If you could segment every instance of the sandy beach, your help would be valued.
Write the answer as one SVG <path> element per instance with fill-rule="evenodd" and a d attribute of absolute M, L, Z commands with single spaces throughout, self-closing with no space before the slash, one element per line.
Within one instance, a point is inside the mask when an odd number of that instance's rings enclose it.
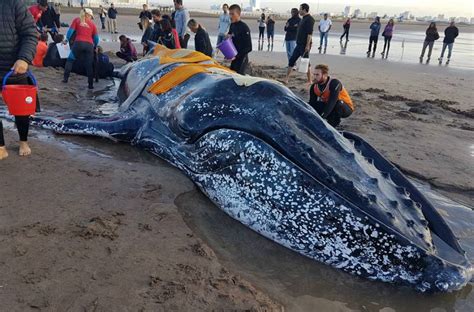
<path fill-rule="evenodd" d="M 456 293 L 431 295 L 417 293 L 411 289 L 360 279 L 298 255 L 258 235 L 227 216 L 208 200 L 185 175 L 162 160 L 129 145 L 96 138 L 61 136 L 33 127 L 30 138 L 33 155 L 27 159 L 16 156 L 16 134 L 11 123 L 4 121 L 10 157 L 0 163 L 0 300 L 4 311 L 322 311 L 473 311 L 474 293 L 472 283 Z M 311 64 L 325 63 L 330 66 L 332 76 L 339 78 L 352 96 L 356 106 L 354 114 L 342 123 L 342 128 L 359 134 L 371 143 L 406 174 L 432 190 L 467 207 L 442 210 L 450 218 L 470 258 L 474 261 L 474 156 L 474 109 L 472 105 L 474 78 L 473 71 L 441 66 L 414 65 L 384 60 L 313 54 Z M 43 112 L 59 114 L 99 114 L 114 111 L 118 81 L 101 80 L 93 91 L 86 91 L 86 77 L 72 76 L 68 85 L 61 84 L 61 69 L 32 69 L 39 80 Z M 250 74 L 282 81 L 285 73 L 286 54 L 279 52 L 252 52 Z M 294 73 L 288 87 L 304 100 L 309 98 L 304 74 Z M 111 58 L 117 66 L 123 64 L 119 59 Z"/>

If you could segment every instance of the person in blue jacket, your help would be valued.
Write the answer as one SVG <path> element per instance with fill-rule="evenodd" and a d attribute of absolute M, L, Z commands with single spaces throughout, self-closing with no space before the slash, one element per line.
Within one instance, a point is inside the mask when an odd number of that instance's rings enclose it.
<path fill-rule="evenodd" d="M 368 51 L 367 52 L 367 57 L 370 57 L 371 52 L 372 53 L 372 57 L 374 57 L 376 51 L 378 39 L 380 31 L 381 28 L 380 17 L 376 16 L 374 21 L 369 27 L 371 31 L 370 34 Z M 373 46 L 373 52 L 372 49 L 372 44 Z"/>

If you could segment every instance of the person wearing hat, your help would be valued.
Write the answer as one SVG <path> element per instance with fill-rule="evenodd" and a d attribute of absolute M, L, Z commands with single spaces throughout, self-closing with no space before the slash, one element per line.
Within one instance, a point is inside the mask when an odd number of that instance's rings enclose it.
<path fill-rule="evenodd" d="M 5 14 L 0 14 L 0 47 L 0 82 L 8 72 L 13 71 L 13 75 L 7 80 L 6 84 L 25 85 L 31 84 L 26 73 L 36 51 L 37 35 L 34 18 L 28 13 L 28 9 L 23 1 L 11 0 L 4 0 L 2 3 L 2 12 Z M 19 146 L 19 156 L 27 156 L 32 153 L 27 141 L 29 128 L 29 116 L 15 116 L 15 122 L 20 139 Z M 2 123 L 0 119 L 0 160 L 9 156 L 5 146 Z"/>
<path fill-rule="evenodd" d="M 83 66 L 85 67 L 88 79 L 88 88 L 93 90 L 93 81 L 94 75 L 93 71 L 94 51 L 99 42 L 98 32 L 95 23 L 92 21 L 93 17 L 93 11 L 89 8 L 81 9 L 80 17 L 74 19 L 66 35 L 68 41 L 70 41 L 74 35 L 74 41 L 71 47 L 71 51 L 65 66 L 63 83 L 67 83 L 75 61 L 80 61 Z"/>

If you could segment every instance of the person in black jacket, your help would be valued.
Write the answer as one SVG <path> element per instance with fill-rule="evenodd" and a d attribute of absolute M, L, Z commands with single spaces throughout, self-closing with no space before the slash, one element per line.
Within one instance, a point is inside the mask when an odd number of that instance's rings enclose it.
<path fill-rule="evenodd" d="M 41 32 L 45 33 L 45 32 L 49 33 L 52 39 L 54 40 L 54 36 L 59 32 L 60 26 L 59 21 L 56 16 L 56 13 L 53 7 L 48 5 L 48 6 L 45 12 L 41 15 L 40 22 L 40 28 Z"/>
<path fill-rule="evenodd" d="M 284 30 L 286 32 L 285 37 L 286 50 L 288 59 L 289 61 L 290 59 L 296 46 L 296 40 L 298 27 L 301 20 L 299 16 L 299 12 L 297 8 L 293 8 L 292 7 L 291 12 L 292 17 L 289 19 L 285 25 Z"/>
<path fill-rule="evenodd" d="M 118 12 L 113 3 L 112 2 L 107 12 L 109 28 L 110 32 L 113 33 L 117 34 L 118 33 L 117 26 L 117 18 Z"/>
<path fill-rule="evenodd" d="M 173 30 L 170 18 L 164 18 L 167 16 L 163 16 L 163 18 L 160 22 L 161 27 L 160 36 L 158 39 L 158 43 L 165 46 L 170 49 L 175 49 L 176 47 L 176 38 L 174 37 Z"/>
<path fill-rule="evenodd" d="M 455 21 L 451 21 L 450 25 L 446 28 L 444 32 L 445 36 L 443 42 L 443 46 L 441 54 L 439 59 L 438 59 L 440 64 L 441 64 L 443 59 L 446 48 L 448 48 L 448 53 L 447 60 L 446 64 L 449 64 L 452 53 L 453 46 L 455 39 L 459 34 L 459 30 L 458 29 L 455 25 Z"/>
<path fill-rule="evenodd" d="M 65 67 L 66 59 L 61 59 L 61 58 L 58 51 L 57 46 L 58 43 L 62 43 L 64 40 L 64 35 L 60 34 L 56 34 L 54 38 L 54 42 L 49 44 L 47 52 L 43 62 L 44 67 L 60 67 L 64 68 Z"/>
<path fill-rule="evenodd" d="M 247 24 L 241 21 L 241 9 L 239 5 L 234 4 L 230 6 L 229 11 L 231 22 L 230 28 L 228 33 L 227 38 L 231 37 L 234 45 L 238 53 L 232 60 L 230 68 L 240 74 L 244 75 L 247 67 L 248 61 L 248 55 L 252 50 L 252 46 L 251 35 L 250 30 Z"/>
<path fill-rule="evenodd" d="M 29 65 L 32 61 L 36 52 L 36 47 L 38 39 L 34 20 L 23 1 L 11 0 L 3 0 L 0 9 L 0 42 L 0 81 L 3 81 L 4 76 L 12 69 L 13 75 L 7 80 L 6 84 L 26 85 L 31 83 L 26 74 Z M 29 126 L 29 116 L 15 116 L 15 123 L 17 127 L 20 138 L 20 143 L 19 152 L 20 156 L 26 156 L 31 154 L 31 150 L 27 142 Z M 3 134 L 3 126 L 0 119 L 0 160 L 6 158 L 8 155 L 5 145 Z"/>
<path fill-rule="evenodd" d="M 152 20 L 152 13 L 148 10 L 148 6 L 147 4 L 143 4 L 143 10 L 140 12 L 139 17 L 140 22 L 137 23 L 139 27 L 140 30 L 143 30 L 143 25 L 142 20 L 145 18 L 149 20 Z"/>
<path fill-rule="evenodd" d="M 439 39 L 439 34 L 437 30 L 436 23 L 432 21 L 426 31 L 426 36 L 423 45 L 422 51 L 420 57 L 420 63 L 422 63 L 426 48 L 428 47 L 429 48 L 428 52 L 428 56 L 426 62 L 427 63 L 429 63 L 431 57 L 432 51 L 434 44 L 435 41 Z"/>
<path fill-rule="evenodd" d="M 153 23 L 153 32 L 152 37 L 150 40 L 154 42 L 158 42 L 159 39 L 162 35 L 161 21 L 162 19 L 161 12 L 157 9 L 155 9 L 151 11 Z"/>
<path fill-rule="evenodd" d="M 213 50 L 209 36 L 207 32 L 196 20 L 192 19 L 190 19 L 187 25 L 194 34 L 195 32 L 195 50 L 200 52 L 212 58 L 212 54 Z"/>

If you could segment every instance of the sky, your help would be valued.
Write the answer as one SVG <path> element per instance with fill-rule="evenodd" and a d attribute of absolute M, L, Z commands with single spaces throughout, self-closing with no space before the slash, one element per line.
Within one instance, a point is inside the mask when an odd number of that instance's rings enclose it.
<path fill-rule="evenodd" d="M 474 1 L 470 0 L 433 0 L 429 1 L 413 0 L 380 1 L 380 0 L 369 1 L 365 0 L 321 0 L 319 3 L 319 11 L 342 12 L 346 5 L 351 6 L 353 10 L 359 7 L 364 13 L 377 12 L 380 16 L 386 13 L 390 15 L 398 14 L 404 11 L 409 11 L 416 16 L 422 16 L 429 15 L 436 16 L 443 13 L 447 17 L 474 17 Z M 260 0 L 263 7 L 270 7 L 276 11 L 282 12 L 286 12 L 289 8 L 298 6 L 300 3 L 307 2 L 310 6 L 310 11 L 316 12 L 318 5 L 318 1 L 314 0 L 295 0 L 291 1 L 285 0 Z M 231 4 L 232 0 L 183 0 L 186 7 L 195 8 L 209 9 L 210 5 L 227 2 Z M 250 0 L 234 0 L 238 4 L 243 3 L 245 7 Z"/>

